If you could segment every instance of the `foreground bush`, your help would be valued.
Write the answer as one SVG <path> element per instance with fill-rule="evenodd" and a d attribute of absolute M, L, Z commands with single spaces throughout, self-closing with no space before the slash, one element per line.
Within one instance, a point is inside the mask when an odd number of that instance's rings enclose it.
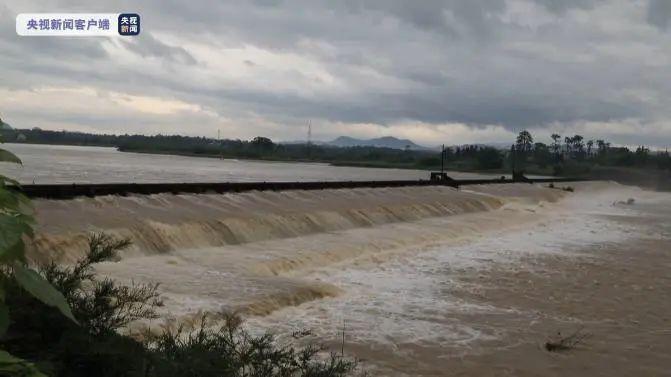
<path fill-rule="evenodd" d="M 320 347 L 298 348 L 279 344 L 272 335 L 252 336 L 240 327 L 240 319 L 231 315 L 218 327 L 209 327 L 205 317 L 199 329 L 189 332 L 178 329 L 174 331 L 166 330 L 158 335 L 149 335 L 141 342 L 118 333 L 119 329 L 136 320 L 157 318 L 156 309 L 162 304 L 155 285 L 120 286 L 110 279 L 100 279 L 95 276 L 92 264 L 115 259 L 117 252 L 130 244 L 127 240 L 116 240 L 104 235 L 94 235 L 90 238 L 88 254 L 73 266 L 67 267 L 52 263 L 38 268 L 39 274 L 61 292 L 67 301 L 78 324 L 66 319 L 57 308 L 46 305 L 22 289 L 6 271 L 3 275 L 6 295 L 5 301 L 12 310 L 11 322 L 8 331 L 0 340 L 0 346 L 11 354 L 27 361 L 25 366 L 14 370 L 4 369 L 0 363 L 0 375 L 39 375 L 39 371 L 52 376 L 191 376 L 195 377 L 222 376 L 248 377 L 261 376 L 345 376 L 354 372 L 355 362 L 332 355 L 322 360 Z"/>
<path fill-rule="evenodd" d="M 292 347 L 278 345 L 272 335 L 253 337 L 239 327 L 240 321 L 235 317 L 229 317 L 222 326 L 215 330 L 207 330 L 205 323 L 199 330 L 186 334 L 179 330 L 172 332 L 164 332 L 162 335 L 150 338 L 148 343 L 154 357 L 151 367 L 152 375 L 163 376 L 313 376 L 343 376 L 352 371 L 355 363 L 339 358 L 333 354 L 325 361 L 318 361 L 318 356 L 322 349 L 312 346 L 297 350 Z"/>
<path fill-rule="evenodd" d="M 33 230 L 32 226 L 34 222 L 31 201 L 18 190 L 20 186 L 17 181 L 0 174 L 0 338 L 7 338 L 7 331 L 10 327 L 11 317 L 15 310 L 7 296 L 8 292 L 18 292 L 23 295 L 28 295 L 34 300 L 38 300 L 44 305 L 57 309 L 63 317 L 75 322 L 76 321 L 64 296 L 40 274 L 30 267 L 26 261 L 24 240 L 33 237 Z M 10 353 L 4 349 L 0 348 L 0 374 L 9 375 L 43 376 L 37 367 L 28 361 Z M 17 156 L 6 150 L 0 148 L 0 163 L 22 164 Z"/>

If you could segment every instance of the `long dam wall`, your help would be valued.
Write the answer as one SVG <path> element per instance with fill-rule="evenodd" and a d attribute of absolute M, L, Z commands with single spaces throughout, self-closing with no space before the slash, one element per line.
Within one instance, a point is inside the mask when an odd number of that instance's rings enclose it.
<path fill-rule="evenodd" d="M 163 253 L 183 249 L 211 247 L 285 238 L 393 223 L 402 223 L 433 217 L 451 216 L 500 208 L 510 196 L 549 201 L 557 200 L 565 191 L 548 189 L 536 184 L 519 183 L 499 185 L 474 185 L 462 190 L 446 185 L 425 184 L 421 187 L 363 187 L 342 189 L 304 190 L 251 190 L 243 192 L 172 193 L 82 196 L 71 199 L 36 198 L 33 202 L 37 219 L 36 236 L 33 243 L 36 252 L 33 256 L 73 261 L 80 257 L 87 246 L 87 236 L 92 232 L 104 232 L 121 237 L 127 237 L 133 241 L 133 249 L 141 254 Z"/>
<path fill-rule="evenodd" d="M 469 185 L 518 183 L 553 183 L 582 181 L 585 179 L 573 178 L 524 178 L 522 179 L 480 179 L 415 180 L 365 181 L 318 181 L 308 182 L 304 181 L 296 182 L 235 182 L 213 183 L 125 183 L 103 184 L 41 184 L 23 185 L 20 190 L 30 198 L 65 199 L 70 199 L 82 196 L 92 197 L 110 195 L 146 194 L 144 195 L 169 193 L 176 194 L 225 193 L 256 191 L 311 190 L 360 188 L 442 186 L 457 187 Z"/>

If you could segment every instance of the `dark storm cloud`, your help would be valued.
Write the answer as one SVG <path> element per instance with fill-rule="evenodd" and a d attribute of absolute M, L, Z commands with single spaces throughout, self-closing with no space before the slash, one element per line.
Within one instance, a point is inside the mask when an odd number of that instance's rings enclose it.
<path fill-rule="evenodd" d="M 429 0 L 309 1 L 305 0 L 203 1 L 156 0 L 101 3 L 93 7 L 87 2 L 59 0 L 37 7 L 15 0 L 1 13 L 0 68 L 10 76 L 0 86 L 16 88 L 20 81 L 29 85 L 88 86 L 101 90 L 125 91 L 135 95 L 171 98 L 204 106 L 235 120 L 253 113 L 279 125 L 302 124 L 304 118 L 333 122 L 387 125 L 415 121 L 429 124 L 464 123 L 476 127 L 495 124 L 513 130 L 522 127 L 543 127 L 547 124 L 590 122 L 618 122 L 630 119 L 658 122 L 669 118 L 671 43 L 668 28 L 671 11 L 670 1 L 588 0 Z M 143 33 L 140 38 L 116 40 L 100 38 L 18 38 L 14 32 L 13 15 L 36 8 L 41 11 L 136 11 L 143 15 Z M 119 63 L 118 51 L 129 53 L 132 60 Z M 235 48 L 239 55 L 217 55 Z"/>

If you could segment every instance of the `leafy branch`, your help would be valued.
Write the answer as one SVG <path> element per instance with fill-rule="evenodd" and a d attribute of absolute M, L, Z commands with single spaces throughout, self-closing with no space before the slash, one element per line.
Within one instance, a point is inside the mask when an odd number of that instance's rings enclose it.
<path fill-rule="evenodd" d="M 11 308 L 7 304 L 5 297 L 7 283 L 12 280 L 28 293 L 45 304 L 56 308 L 66 317 L 75 322 L 75 318 L 64 296 L 42 276 L 27 265 L 25 255 L 25 244 L 24 240 L 32 237 L 34 220 L 32 213 L 32 207 L 29 200 L 17 190 L 20 186 L 18 182 L 0 174 L 0 325 L 0 337 L 5 335 L 10 325 Z M 42 376 L 38 369 L 31 364 L 4 351 L 0 350 L 0 372 L 29 376 Z M 0 148 L 0 163 L 8 163 L 21 164 L 21 160 L 15 154 Z"/>

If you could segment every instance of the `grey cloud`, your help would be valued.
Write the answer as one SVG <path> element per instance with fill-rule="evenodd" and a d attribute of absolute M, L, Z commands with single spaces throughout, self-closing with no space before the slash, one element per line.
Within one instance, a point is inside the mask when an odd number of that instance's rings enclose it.
<path fill-rule="evenodd" d="M 647 18 L 648 22 L 662 30 L 666 30 L 669 25 L 671 18 L 671 1 L 665 0 L 650 0 L 649 3 L 647 13 Z"/>
<path fill-rule="evenodd" d="M 30 59 L 51 59 L 55 60 L 66 59 L 101 59 L 105 57 L 106 53 L 102 47 L 100 42 L 105 38 L 55 38 L 23 37 L 16 34 L 15 23 L 15 18 L 16 14 L 10 11 L 9 8 L 0 5 L 0 49 L 4 58 L 8 58 L 19 59 L 24 61 Z"/>
<path fill-rule="evenodd" d="M 137 38 L 131 38 L 122 40 L 121 43 L 129 50 L 143 57 L 152 57 L 163 58 L 169 61 L 190 65 L 197 63 L 196 59 L 187 51 L 181 47 L 168 45 L 158 40 L 149 32 L 145 32 L 140 34 Z"/>
<path fill-rule="evenodd" d="M 435 124 L 457 122 L 478 126 L 497 123 L 511 130 L 561 122 L 669 119 L 671 112 L 668 66 L 647 66 L 648 60 L 662 61 L 671 55 L 671 39 L 662 33 L 645 34 L 636 30 L 639 23 L 649 22 L 662 29 L 668 27 L 671 1 L 653 0 L 639 13 L 629 0 L 532 0 L 551 11 L 556 19 L 535 28 L 503 20 L 509 4 L 503 0 L 436 0 L 418 1 L 394 0 L 346 1 L 256 0 L 252 2 L 153 0 L 138 2 L 123 0 L 100 8 L 136 11 L 143 15 L 143 32 L 140 38 L 121 40 L 121 46 L 139 57 L 137 66 L 118 68 L 105 50 L 102 39 L 17 38 L 14 34 L 11 12 L 2 12 L 0 70 L 11 75 L 0 84 L 0 88 L 48 82 L 53 85 L 86 85 L 105 90 L 125 90 L 135 94 L 174 98 L 212 108 L 232 119 L 254 114 L 279 124 L 303 124 L 302 118 L 321 119 L 334 122 L 390 124 L 415 121 Z M 240 56 L 241 61 L 258 75 L 265 70 L 282 69 L 282 80 L 325 88 L 314 92 L 275 91 L 271 80 L 266 86 L 193 81 L 188 75 L 192 68 L 207 70 L 207 62 L 199 62 L 188 41 L 211 44 L 212 50 L 250 45 L 275 53 L 286 53 L 305 58 L 336 79 L 340 89 L 330 90 L 328 85 L 294 67 L 271 67 L 255 57 Z M 627 9 L 631 17 L 616 20 L 622 31 L 608 31 L 595 23 L 583 23 L 567 10 L 580 8 L 599 18 L 617 17 L 603 4 Z M 85 2 L 55 1 L 52 8 L 89 12 Z M 619 94 L 644 90 L 656 93 L 657 104 Z M 173 46 L 155 37 L 171 33 L 180 35 L 186 43 Z M 169 68 L 157 69 L 142 64 L 145 59 L 169 62 Z M 659 55 L 647 59 L 634 53 L 642 46 Z M 8 5 L 14 13 L 23 6 L 16 0 Z M 622 56 L 613 56 L 602 46 L 610 46 Z"/>
<path fill-rule="evenodd" d="M 570 9 L 575 8 L 587 9 L 595 6 L 599 2 L 604 0 L 533 0 L 542 5 L 551 11 L 560 14 L 565 12 Z"/>

